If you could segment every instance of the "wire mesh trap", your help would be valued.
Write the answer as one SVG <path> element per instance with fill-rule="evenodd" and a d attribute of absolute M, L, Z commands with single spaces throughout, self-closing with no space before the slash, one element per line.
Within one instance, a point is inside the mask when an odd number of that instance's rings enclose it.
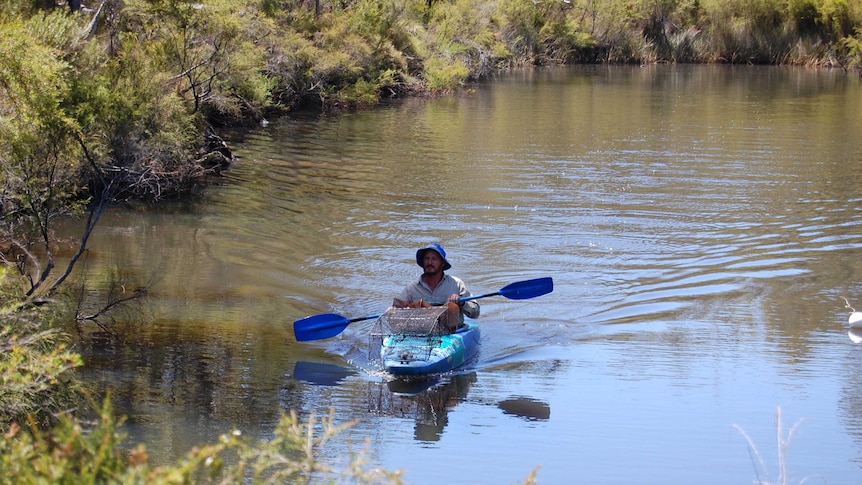
<path fill-rule="evenodd" d="M 371 337 L 380 339 L 383 344 L 381 357 L 385 360 L 395 360 L 406 362 L 421 360 L 429 360 L 432 350 L 440 345 L 442 336 L 448 334 L 447 324 L 447 306 L 438 307 L 407 309 L 391 308 L 378 318 L 370 333 Z"/>
<path fill-rule="evenodd" d="M 427 308 L 391 308 L 379 317 L 371 331 L 371 335 L 376 336 L 406 335 L 415 336 L 440 336 L 449 333 L 446 324 L 447 306 Z"/>

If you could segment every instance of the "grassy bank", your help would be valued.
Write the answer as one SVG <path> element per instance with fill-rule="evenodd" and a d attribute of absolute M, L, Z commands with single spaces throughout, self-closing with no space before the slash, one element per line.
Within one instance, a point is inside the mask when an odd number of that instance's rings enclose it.
<path fill-rule="evenodd" d="M 106 184 L 114 184 L 110 197 L 158 198 L 186 194 L 230 162 L 230 154 L 206 144 L 205 134 L 225 124 L 258 122 L 298 109 L 353 108 L 378 104 L 384 98 L 451 92 L 503 68 L 549 64 L 685 62 L 786 64 L 837 67 L 856 73 L 862 66 L 862 0 L 607 0 L 387 0 L 309 1 L 265 0 L 238 2 L 227 0 L 91 0 L 75 13 L 63 6 L 45 8 L 46 0 L 11 0 L 0 7 L 0 87 L 0 108 L 21 116 L 0 121 L 0 152 L 16 159 L 31 157 L 42 167 L 53 157 L 62 160 L 68 172 L 60 174 L 68 185 L 87 188 L 86 196 L 101 197 Z M 22 121 L 38 120 L 36 127 Z"/>

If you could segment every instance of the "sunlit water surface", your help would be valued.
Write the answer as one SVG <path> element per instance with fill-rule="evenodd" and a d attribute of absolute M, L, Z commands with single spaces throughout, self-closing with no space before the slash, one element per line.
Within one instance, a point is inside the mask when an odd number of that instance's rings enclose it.
<path fill-rule="evenodd" d="M 555 68 L 505 75 L 458 97 L 404 100 L 379 109 L 325 116 L 298 115 L 272 121 L 269 126 L 226 135 L 240 160 L 221 182 L 193 201 L 111 212 L 102 219 L 86 263 L 86 282 L 97 289 L 109 268 L 128 286 L 148 286 L 151 295 L 139 309 L 103 324 L 115 334 L 84 326 L 85 378 L 111 392 L 118 411 L 128 416 L 130 442 L 144 441 L 154 462 L 168 462 L 234 428 L 256 437 L 270 437 L 279 415 L 293 409 L 305 418 L 334 411 L 337 422 L 357 419 L 359 423 L 327 449 L 327 459 L 337 462 L 368 439 L 371 464 L 404 470 L 407 483 L 497 484 L 522 482 L 534 469 L 539 483 L 751 483 L 755 480 L 841 484 L 862 483 L 862 348 L 848 337 L 846 298 L 862 311 L 862 82 L 842 71 L 686 66 Z M 298 344 L 293 337 L 293 320 L 329 311 L 352 318 L 380 313 L 404 284 L 420 275 L 414 251 L 433 240 L 446 246 L 456 274 L 477 294 L 492 292 L 514 281 L 551 275 L 554 293 L 522 302 L 496 297 L 481 299 L 483 334 L 479 357 L 457 372 L 423 383 L 390 382 L 368 349 L 371 320 L 355 323 L 333 339 Z M 781 454 L 777 434 L 790 441 Z"/>

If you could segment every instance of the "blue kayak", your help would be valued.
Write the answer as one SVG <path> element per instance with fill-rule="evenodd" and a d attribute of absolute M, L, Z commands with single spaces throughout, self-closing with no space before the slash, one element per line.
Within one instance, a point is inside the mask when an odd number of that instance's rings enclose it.
<path fill-rule="evenodd" d="M 393 375 L 404 376 L 410 376 L 445 373 L 459 367 L 475 355 L 478 350 L 480 338 L 480 331 L 478 323 L 467 321 L 454 333 L 434 336 L 426 335 L 407 335 L 391 334 L 383 338 L 380 353 L 385 370 Z"/>

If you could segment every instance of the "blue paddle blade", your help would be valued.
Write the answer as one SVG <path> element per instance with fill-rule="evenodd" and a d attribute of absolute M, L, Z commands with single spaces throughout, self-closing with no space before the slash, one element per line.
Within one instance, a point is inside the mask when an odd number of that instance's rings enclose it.
<path fill-rule="evenodd" d="M 552 292 L 553 290 L 553 281 L 551 276 L 513 283 L 508 285 L 499 290 L 498 294 L 510 299 L 518 300 L 534 298 Z"/>
<path fill-rule="evenodd" d="M 294 321 L 294 332 L 297 341 L 304 341 L 324 339 L 338 335 L 351 323 L 366 320 L 378 318 L 381 315 L 373 315 L 360 317 L 349 319 L 340 315 L 331 313 L 310 316 Z"/>
<path fill-rule="evenodd" d="M 325 313 L 306 317 L 294 322 L 294 330 L 296 341 L 306 341 L 323 339 L 335 336 L 342 332 L 349 324 L 350 320 L 340 315 L 331 313 Z"/>

